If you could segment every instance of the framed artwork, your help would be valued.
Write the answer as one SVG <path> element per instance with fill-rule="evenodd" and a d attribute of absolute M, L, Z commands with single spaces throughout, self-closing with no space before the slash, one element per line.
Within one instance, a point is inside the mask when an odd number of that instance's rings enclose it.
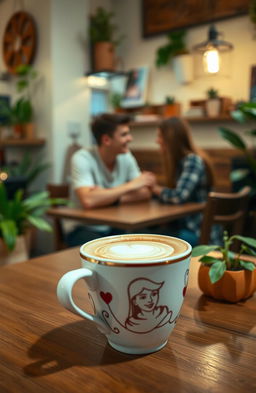
<path fill-rule="evenodd" d="M 143 35 L 143 37 L 147 37 L 165 33 L 172 30 L 176 30 L 193 26 L 197 26 L 203 24 L 219 20 L 233 17 L 248 13 L 250 0 L 213 0 L 209 1 L 205 0 L 142 0 Z"/>
<path fill-rule="evenodd" d="M 251 73 L 250 90 L 250 98 L 249 96 L 250 101 L 256 102 L 256 65 L 255 65 L 251 67 Z"/>
<path fill-rule="evenodd" d="M 128 74 L 126 85 L 121 105 L 125 108 L 128 107 L 135 107 L 145 105 L 146 101 L 148 82 L 149 71 L 148 67 L 139 67 L 129 71 Z"/>

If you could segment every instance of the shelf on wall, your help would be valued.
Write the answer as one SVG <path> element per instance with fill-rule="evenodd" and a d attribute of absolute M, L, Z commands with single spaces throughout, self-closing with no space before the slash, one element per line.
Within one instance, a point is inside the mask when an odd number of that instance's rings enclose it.
<path fill-rule="evenodd" d="M 27 147 L 32 147 L 41 146 L 45 144 L 45 139 L 43 138 L 24 139 L 7 138 L 3 139 L 0 139 L 0 148 L 3 147 Z"/>
<path fill-rule="evenodd" d="M 190 123 L 213 123 L 227 121 L 233 121 L 233 119 L 229 116 L 222 116 L 214 118 L 204 117 L 197 117 L 199 118 L 193 117 L 182 117 L 185 119 Z M 139 127 L 152 126 L 156 126 L 164 119 L 162 118 L 161 118 L 157 120 L 134 121 L 130 123 L 131 127 L 134 126 Z"/>

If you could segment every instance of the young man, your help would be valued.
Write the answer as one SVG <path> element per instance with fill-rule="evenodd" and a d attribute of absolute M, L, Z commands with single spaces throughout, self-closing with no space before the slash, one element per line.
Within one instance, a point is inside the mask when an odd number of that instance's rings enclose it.
<path fill-rule="evenodd" d="M 117 203 L 123 203 L 147 199 L 151 197 L 150 187 L 154 184 L 155 179 L 154 175 L 148 172 L 141 173 L 135 159 L 129 150 L 128 146 L 132 139 L 129 127 L 130 118 L 125 115 L 103 114 L 95 118 L 91 126 L 92 131 L 97 145 L 91 150 L 82 149 L 78 151 L 73 155 L 71 163 L 71 172 L 73 195 L 72 200 L 79 206 L 87 209 L 92 208 L 111 205 Z M 72 246 L 77 245 L 101 236 L 111 235 L 117 233 L 115 229 L 105 226 L 84 226 L 78 225 L 67 237 L 68 244 Z"/>

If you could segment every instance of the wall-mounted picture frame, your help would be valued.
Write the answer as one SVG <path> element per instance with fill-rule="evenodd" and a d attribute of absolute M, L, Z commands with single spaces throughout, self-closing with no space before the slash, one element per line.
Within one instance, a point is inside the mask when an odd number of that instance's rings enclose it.
<path fill-rule="evenodd" d="M 214 0 L 210 1 L 202 0 L 142 0 L 143 38 L 166 33 L 169 31 L 187 28 L 188 27 L 200 25 L 245 14 L 248 14 L 250 0 Z"/>
<path fill-rule="evenodd" d="M 251 72 L 250 89 L 250 98 L 249 96 L 250 101 L 256 102 L 256 65 L 255 65 L 251 67 Z"/>
<path fill-rule="evenodd" d="M 128 72 L 128 75 L 125 89 L 121 104 L 123 108 L 142 106 L 146 103 L 148 85 L 149 71 L 149 67 L 139 67 L 133 69 Z"/>

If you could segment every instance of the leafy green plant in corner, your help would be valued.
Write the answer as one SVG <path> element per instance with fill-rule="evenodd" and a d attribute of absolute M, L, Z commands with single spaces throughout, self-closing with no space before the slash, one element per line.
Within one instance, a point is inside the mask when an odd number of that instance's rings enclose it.
<path fill-rule="evenodd" d="M 4 184 L 0 182 L 0 236 L 10 251 L 14 249 L 16 242 L 17 236 L 24 234 L 29 226 L 33 226 L 41 230 L 48 231 L 53 230 L 46 220 L 42 217 L 48 208 L 53 205 L 68 204 L 67 200 L 60 198 L 49 198 L 49 193 L 45 191 L 37 193 L 23 200 L 23 191 L 19 190 L 16 192 L 13 199 L 8 199 L 6 190 Z"/>
<path fill-rule="evenodd" d="M 246 253 L 250 255 L 256 256 L 256 239 L 249 237 L 234 235 L 229 237 L 226 231 L 224 231 L 223 239 L 224 241 L 224 246 L 210 245 L 200 245 L 193 248 L 192 252 L 192 256 L 195 257 L 202 256 L 198 261 L 210 267 L 209 271 L 209 275 L 211 283 L 216 283 L 222 277 L 226 270 L 242 270 L 244 269 L 252 271 L 256 268 L 255 264 L 251 262 L 244 260 L 242 256 L 243 253 Z M 241 241 L 240 251 L 236 254 L 230 251 L 230 247 L 235 240 Z M 207 255 L 213 251 L 220 251 L 220 256 L 216 256 L 218 257 Z"/>
<path fill-rule="evenodd" d="M 185 42 L 186 30 L 178 30 L 180 31 L 171 32 L 167 34 L 167 36 L 168 42 L 164 45 L 157 49 L 155 63 L 157 67 L 159 67 L 167 65 L 172 58 L 177 55 L 186 54 L 188 53 Z"/>
<path fill-rule="evenodd" d="M 124 35 L 117 36 L 117 31 L 118 29 L 116 25 L 111 22 L 114 17 L 114 13 L 106 11 L 103 7 L 98 7 L 94 15 L 91 15 L 90 20 L 89 33 L 91 41 L 94 44 L 98 42 L 111 42 L 114 46 L 118 46 L 124 38 Z"/>
<path fill-rule="evenodd" d="M 240 104 L 236 110 L 231 112 L 231 116 L 240 123 L 246 123 L 249 121 L 254 122 L 253 128 L 244 132 L 251 137 L 252 144 L 252 148 L 250 148 L 244 138 L 239 135 L 235 132 L 231 130 L 224 127 L 219 128 L 219 131 L 222 137 L 228 141 L 232 146 L 242 151 L 245 157 L 248 164 L 249 169 L 240 169 L 236 170 L 231 173 L 231 177 L 233 181 L 238 181 L 244 179 L 247 184 L 252 187 L 252 195 L 256 194 L 256 158 L 255 153 L 256 131 L 256 102 L 246 102 Z"/>

